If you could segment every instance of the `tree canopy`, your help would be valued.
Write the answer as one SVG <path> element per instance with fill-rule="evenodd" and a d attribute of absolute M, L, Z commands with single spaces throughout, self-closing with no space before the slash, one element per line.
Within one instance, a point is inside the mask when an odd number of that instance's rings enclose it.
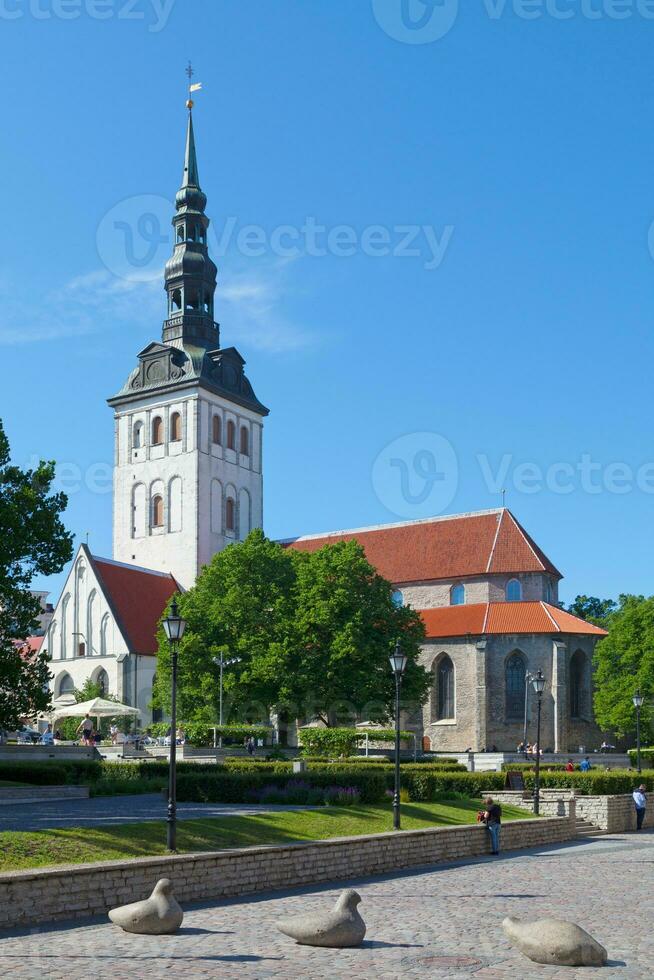
<path fill-rule="evenodd" d="M 632 698 L 638 688 L 646 697 L 641 716 L 643 744 L 654 739 L 652 724 L 654 717 L 651 706 L 654 689 L 654 597 L 621 595 L 615 610 L 608 619 L 609 635 L 598 643 L 595 653 L 595 693 L 594 704 L 596 719 L 600 727 L 621 737 L 632 736 L 635 731 L 636 716 Z"/>
<path fill-rule="evenodd" d="M 407 607 L 397 608 L 391 599 L 392 587 L 369 563 L 357 542 L 331 544 L 312 554 L 291 550 L 267 539 L 261 530 L 254 530 L 247 539 L 220 552 L 201 572 L 195 585 L 180 598 L 180 609 L 188 624 L 179 652 L 179 716 L 185 720 L 214 721 L 218 718 L 219 682 L 215 656 L 238 661 L 224 668 L 225 720 L 264 721 L 272 709 L 284 718 L 322 719 L 328 724 L 347 723 L 358 717 L 384 721 L 392 714 L 395 688 L 387 657 L 398 637 L 409 660 L 403 686 L 403 703 L 415 708 L 426 699 L 431 676 L 417 661 L 424 628 L 418 613 Z M 166 638 L 161 634 L 154 704 L 169 706 L 170 654 Z"/>
<path fill-rule="evenodd" d="M 23 470 L 11 464 L 9 443 L 0 420 L 0 728 L 18 727 L 22 719 L 48 707 L 50 703 L 48 684 L 50 675 L 45 654 L 29 654 L 19 644 L 36 630 L 40 606 L 39 597 L 32 594 L 30 586 L 36 574 L 46 575 L 59 572 L 72 555 L 72 537 L 64 528 L 61 517 L 67 503 L 65 494 L 50 492 L 55 473 L 54 463 L 41 461 L 35 470 Z"/>
<path fill-rule="evenodd" d="M 586 621 L 602 627 L 606 627 L 610 620 L 612 614 L 617 608 L 617 603 L 611 599 L 600 599 L 596 597 L 589 597 L 585 595 L 578 595 L 568 609 L 570 613 Z"/>

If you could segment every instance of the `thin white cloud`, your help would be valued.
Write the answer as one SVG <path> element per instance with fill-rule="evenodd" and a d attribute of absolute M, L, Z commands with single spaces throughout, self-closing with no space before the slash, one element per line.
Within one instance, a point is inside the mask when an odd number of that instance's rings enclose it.
<path fill-rule="evenodd" d="M 152 324 L 153 337 L 159 334 L 159 324 L 165 313 L 165 300 L 162 286 L 163 276 L 144 282 L 116 277 L 106 270 L 100 269 L 74 277 L 63 286 L 41 297 L 32 304 L 12 302 L 9 286 L 0 275 L 0 295 L 3 301 L 0 316 L 0 346 L 14 346 L 72 337 L 87 336 L 127 326 Z M 301 349 L 315 342 L 311 331 L 294 323 L 282 310 L 284 303 L 292 294 L 287 275 L 288 262 L 277 262 L 259 265 L 255 270 L 230 272 L 226 283 L 222 278 L 216 293 L 216 318 L 220 319 L 225 343 L 252 347 L 271 352 L 281 352 Z"/>

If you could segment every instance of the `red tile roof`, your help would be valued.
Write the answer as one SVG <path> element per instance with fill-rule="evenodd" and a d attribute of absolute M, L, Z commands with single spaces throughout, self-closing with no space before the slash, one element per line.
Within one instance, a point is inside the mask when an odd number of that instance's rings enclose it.
<path fill-rule="evenodd" d="M 44 635 L 40 635 L 38 636 L 30 636 L 23 640 L 18 640 L 14 641 L 14 645 L 20 649 L 21 656 L 24 658 L 30 657 L 34 654 L 39 652 L 44 641 Z"/>
<path fill-rule="evenodd" d="M 173 576 L 96 557 L 87 552 L 88 558 L 94 569 L 117 623 L 122 632 L 130 652 L 141 654 L 157 654 L 157 625 L 168 602 L 174 593 L 182 591 Z"/>
<path fill-rule="evenodd" d="M 491 573 L 547 572 L 561 579 L 561 574 L 538 547 L 508 510 L 503 509 L 355 530 L 334 532 L 330 534 L 300 537 L 283 543 L 298 550 L 313 552 L 328 544 L 340 541 L 357 540 L 364 549 L 368 559 L 383 577 L 396 584 L 421 581 L 448 580 Z"/>
<path fill-rule="evenodd" d="M 468 635 L 521 634 L 553 634 L 560 633 L 601 636 L 607 635 L 606 631 L 582 620 L 550 604 L 540 601 L 486 603 L 433 608 L 421 611 L 428 638 L 433 639 Z"/>

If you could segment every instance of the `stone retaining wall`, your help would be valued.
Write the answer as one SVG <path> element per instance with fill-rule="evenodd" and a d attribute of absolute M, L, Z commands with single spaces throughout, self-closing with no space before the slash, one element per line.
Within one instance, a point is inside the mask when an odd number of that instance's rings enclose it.
<path fill-rule="evenodd" d="M 47 802 L 70 799 L 89 798 L 89 786 L 79 785 L 49 786 L 26 785 L 22 786 L 0 786 L 0 805 L 14 805 L 22 803 L 27 803 Z"/>
<path fill-rule="evenodd" d="M 59 920 L 80 919 L 105 913 L 112 907 L 145 898 L 162 876 L 173 880 L 176 896 L 182 903 L 224 898 L 266 891 L 380 874 L 391 871 L 480 856 L 489 853 L 489 841 L 485 827 L 470 825 L 326 840 L 298 844 L 99 863 L 44 870 L 19 871 L 0 874 L 0 930 Z M 503 825 L 503 849 L 521 849 L 561 842 L 575 837 L 573 804 L 572 813 L 564 818 L 516 821 Z"/>
<path fill-rule="evenodd" d="M 589 796 L 573 793 L 568 789 L 551 789 L 541 790 L 540 797 L 540 814 L 551 816 L 562 815 L 572 797 L 576 803 L 576 812 L 579 817 L 588 821 L 608 833 L 622 833 L 636 830 L 636 817 L 632 794 Z M 494 791 L 489 794 L 501 804 L 532 808 L 532 794 L 514 791 Z M 650 801 L 645 817 L 644 828 L 654 827 L 654 801 Z"/>

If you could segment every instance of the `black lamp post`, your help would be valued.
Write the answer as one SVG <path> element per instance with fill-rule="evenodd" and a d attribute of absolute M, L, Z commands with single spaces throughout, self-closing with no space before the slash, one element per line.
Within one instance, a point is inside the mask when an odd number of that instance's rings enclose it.
<path fill-rule="evenodd" d="M 639 774 L 642 772 L 641 753 L 640 724 L 640 714 L 642 706 L 644 702 L 644 698 L 639 688 L 632 698 L 636 711 L 636 730 L 637 764 L 637 770 Z"/>
<path fill-rule="evenodd" d="M 176 742 L 177 720 L 176 714 L 178 650 L 179 643 L 185 631 L 186 621 L 180 616 L 176 598 L 174 597 L 169 615 L 163 622 L 163 627 L 169 642 L 171 651 L 171 670 L 172 684 L 171 707 L 171 735 L 169 765 L 169 784 L 167 818 L 167 847 L 169 851 L 176 852 Z"/>
<path fill-rule="evenodd" d="M 541 730 L 541 717 L 542 697 L 546 682 L 541 670 L 539 669 L 537 674 L 532 678 L 532 684 L 538 698 L 537 705 L 537 729 L 536 752 L 536 759 L 534 785 L 534 790 L 533 811 L 535 815 L 539 815 L 540 771 L 540 752 Z"/>
<path fill-rule="evenodd" d="M 394 650 L 389 659 L 392 670 L 394 674 L 396 686 L 395 711 L 395 778 L 393 804 L 393 824 L 394 830 L 400 830 L 400 709 L 400 696 L 402 679 L 407 663 L 407 657 L 403 652 L 399 641 L 397 639 Z"/>

